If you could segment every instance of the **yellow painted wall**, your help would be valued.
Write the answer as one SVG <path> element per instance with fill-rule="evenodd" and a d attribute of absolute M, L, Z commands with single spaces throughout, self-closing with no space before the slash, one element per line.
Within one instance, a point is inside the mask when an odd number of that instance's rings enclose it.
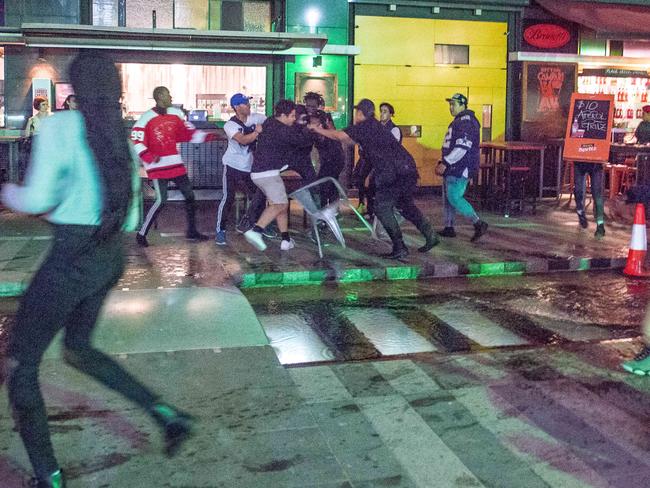
<path fill-rule="evenodd" d="M 440 155 L 440 147 L 451 119 L 446 99 L 457 91 L 468 95 L 470 109 L 475 110 L 480 122 L 482 105 L 493 104 L 493 139 L 502 139 L 505 131 L 507 50 L 507 23 L 491 22 L 356 16 L 355 43 L 362 51 L 355 59 L 355 73 L 354 84 L 355 102 L 362 98 L 369 98 L 377 104 L 384 101 L 390 102 L 396 109 L 395 123 L 399 125 L 422 125 L 422 138 L 404 138 L 405 145 L 415 158 L 421 174 L 420 184 L 425 186 L 440 185 L 440 179 L 433 172 L 433 168 Z M 435 65 L 434 44 L 458 44 L 469 45 L 469 65 Z"/>

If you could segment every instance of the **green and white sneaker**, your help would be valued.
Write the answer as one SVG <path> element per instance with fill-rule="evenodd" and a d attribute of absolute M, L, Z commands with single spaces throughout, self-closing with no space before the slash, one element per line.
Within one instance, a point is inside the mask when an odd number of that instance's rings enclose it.
<path fill-rule="evenodd" d="M 650 346 L 645 346 L 635 357 L 634 359 L 623 363 L 621 365 L 625 370 L 631 373 L 642 376 L 650 375 Z"/>

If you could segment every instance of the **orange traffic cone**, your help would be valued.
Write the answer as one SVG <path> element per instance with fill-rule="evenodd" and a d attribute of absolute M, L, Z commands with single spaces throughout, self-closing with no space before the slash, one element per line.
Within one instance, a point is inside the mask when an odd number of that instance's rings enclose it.
<path fill-rule="evenodd" d="M 646 222 L 645 215 L 645 209 L 644 204 L 636 203 L 635 213 L 629 250 L 626 266 L 623 271 L 625 275 L 640 277 L 650 277 L 650 272 L 645 270 L 644 266 L 647 249 Z"/>

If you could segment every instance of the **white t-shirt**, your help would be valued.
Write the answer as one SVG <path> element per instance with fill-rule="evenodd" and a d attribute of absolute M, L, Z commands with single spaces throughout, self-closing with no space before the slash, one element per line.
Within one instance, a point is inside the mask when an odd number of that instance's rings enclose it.
<path fill-rule="evenodd" d="M 243 128 L 236 122 L 229 120 L 224 124 L 224 130 L 228 139 L 228 147 L 222 159 L 223 164 L 232 167 L 241 171 L 250 172 L 253 161 L 253 155 L 248 146 L 243 146 L 233 139 L 233 136 L 238 133 L 243 133 Z M 264 114 L 253 113 L 248 116 L 244 125 L 248 127 L 255 125 L 262 124 L 267 118 Z"/>

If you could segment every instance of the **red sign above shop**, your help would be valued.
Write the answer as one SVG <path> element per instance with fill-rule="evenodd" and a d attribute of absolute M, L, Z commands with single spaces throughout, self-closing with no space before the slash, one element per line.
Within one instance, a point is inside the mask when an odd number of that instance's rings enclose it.
<path fill-rule="evenodd" d="M 538 48 L 545 49 L 553 49 L 562 47 L 569 43 L 571 39 L 571 33 L 566 29 L 558 25 L 552 24 L 545 23 L 541 24 L 534 24 L 525 29 L 524 34 L 524 38 L 527 43 Z"/>
<path fill-rule="evenodd" d="M 553 20 L 531 19 L 524 19 L 520 50 L 531 52 L 578 53 L 578 32 L 576 27 L 571 23 Z"/>

